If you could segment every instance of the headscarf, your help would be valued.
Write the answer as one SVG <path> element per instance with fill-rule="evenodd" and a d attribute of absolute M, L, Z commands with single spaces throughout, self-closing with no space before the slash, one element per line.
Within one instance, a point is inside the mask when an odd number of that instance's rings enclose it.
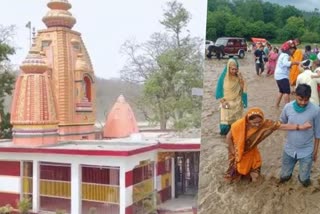
<path fill-rule="evenodd" d="M 304 69 L 311 69 L 313 61 L 309 59 L 302 61 L 301 63 Z"/>
<path fill-rule="evenodd" d="M 251 107 L 247 112 L 245 116 L 237 121 L 231 125 L 231 133 L 233 137 L 233 141 L 235 149 L 235 161 L 238 162 L 242 159 L 243 154 L 255 147 L 274 131 L 280 127 L 281 123 L 280 121 L 274 121 L 264 118 L 264 113 L 260 108 L 256 107 Z M 248 129 L 247 125 L 250 117 L 255 115 L 260 116 L 263 120 L 261 125 L 253 131 Z M 251 135 L 247 136 L 249 131 L 251 131 Z"/>
<path fill-rule="evenodd" d="M 235 98 L 240 95 L 242 96 L 242 99 L 244 107 L 247 107 L 247 95 L 246 91 L 247 89 L 246 84 L 240 72 L 238 72 L 238 76 L 234 76 L 230 75 L 230 65 L 235 65 L 239 70 L 239 65 L 237 60 L 234 58 L 229 58 L 228 62 L 220 76 L 218 80 L 216 91 L 216 99 L 218 99 L 225 98 L 226 100 L 230 99 L 231 100 Z"/>

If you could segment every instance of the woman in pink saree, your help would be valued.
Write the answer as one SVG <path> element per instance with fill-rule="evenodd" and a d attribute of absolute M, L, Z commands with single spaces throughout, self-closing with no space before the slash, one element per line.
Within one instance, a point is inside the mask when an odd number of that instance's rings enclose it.
<path fill-rule="evenodd" d="M 270 51 L 268 59 L 267 74 L 269 76 L 274 74 L 275 69 L 277 61 L 279 54 L 278 55 L 278 50 L 275 46 L 272 50 L 273 51 Z"/>

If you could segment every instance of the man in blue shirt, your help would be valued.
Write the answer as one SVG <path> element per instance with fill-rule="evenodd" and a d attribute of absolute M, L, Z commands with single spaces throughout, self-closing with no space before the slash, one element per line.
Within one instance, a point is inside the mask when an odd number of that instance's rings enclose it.
<path fill-rule="evenodd" d="M 298 178 L 302 185 L 306 187 L 311 184 L 310 177 L 312 161 L 316 161 L 320 135 L 320 108 L 309 101 L 311 94 L 311 87 L 306 84 L 299 84 L 296 89 L 296 100 L 286 104 L 280 116 L 281 123 L 296 124 L 302 124 L 308 121 L 310 122 L 313 128 L 299 131 L 299 125 L 297 125 L 296 130 L 288 132 L 282 158 L 282 167 L 280 177 L 280 182 L 282 183 L 290 180 L 295 165 L 299 160 L 299 174 Z"/>

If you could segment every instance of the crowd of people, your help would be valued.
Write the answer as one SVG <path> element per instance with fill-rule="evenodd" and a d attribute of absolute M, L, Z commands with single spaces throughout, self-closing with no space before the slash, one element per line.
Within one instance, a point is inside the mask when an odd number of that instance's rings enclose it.
<path fill-rule="evenodd" d="M 279 90 L 275 105 L 279 109 L 282 98 L 285 104 L 282 110 L 279 120 L 275 121 L 265 118 L 264 114 L 262 109 L 256 107 L 250 108 L 245 114 L 243 109 L 248 106 L 246 81 L 239 70 L 239 64 L 235 58 L 230 58 L 218 80 L 216 91 L 216 97 L 220 102 L 220 134 L 226 137 L 226 142 L 228 145 L 228 158 L 229 162 L 227 170 L 224 177 L 229 182 L 234 182 L 239 180 L 244 177 L 249 178 L 253 183 L 259 179 L 262 162 L 261 156 L 257 146 L 267 137 L 277 130 L 287 130 L 287 136 L 283 151 L 280 177 L 278 182 L 283 183 L 291 179 L 294 168 L 297 162 L 299 162 L 299 171 L 298 180 L 304 187 L 308 187 L 311 183 L 310 176 L 312 164 L 317 158 L 320 135 L 320 109 L 319 105 L 320 75 L 320 53 L 311 50 L 311 46 L 306 46 L 305 51 L 299 50 L 300 40 L 296 39 L 284 42 L 279 49 L 271 46 L 269 43 L 264 44 L 257 44 L 257 48 L 254 53 L 256 74 L 260 77 L 267 65 L 267 75 L 273 75 Z M 290 101 L 290 95 L 295 95 L 294 99 Z"/>

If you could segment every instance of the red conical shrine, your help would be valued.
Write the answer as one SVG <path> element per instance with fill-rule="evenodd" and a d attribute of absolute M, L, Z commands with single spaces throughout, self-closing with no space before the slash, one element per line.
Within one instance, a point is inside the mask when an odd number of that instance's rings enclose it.
<path fill-rule="evenodd" d="M 126 137 L 130 136 L 130 134 L 139 132 L 135 116 L 130 106 L 125 100 L 125 98 L 121 95 L 120 95 L 109 113 L 105 123 L 103 136 L 105 137 L 103 138 L 117 138 Z"/>

